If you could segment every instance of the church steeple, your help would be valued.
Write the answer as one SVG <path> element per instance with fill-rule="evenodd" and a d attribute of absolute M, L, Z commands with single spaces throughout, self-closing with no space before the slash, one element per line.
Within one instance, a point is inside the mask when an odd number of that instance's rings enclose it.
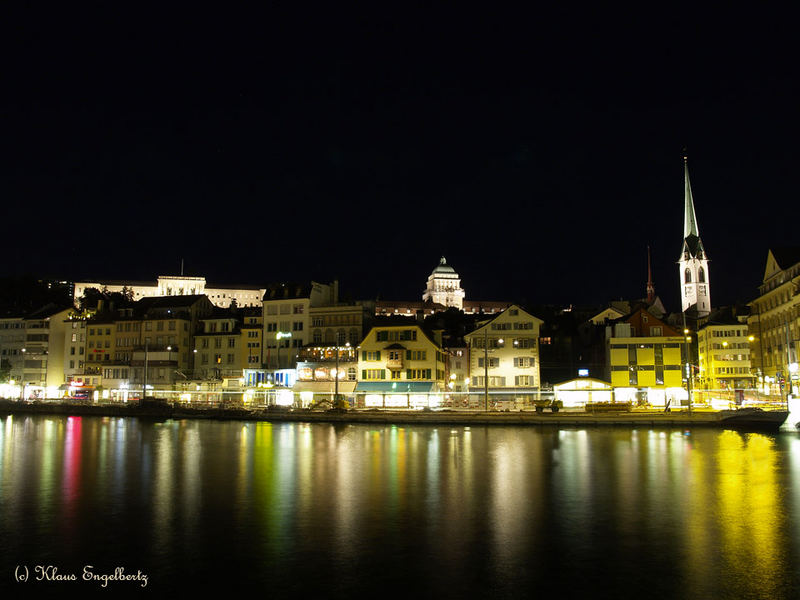
<path fill-rule="evenodd" d="M 647 248 L 648 268 L 648 277 L 646 290 L 647 292 L 647 300 L 648 304 L 652 304 L 655 298 L 655 294 L 654 285 L 652 280 L 652 276 L 650 254 L 650 249 L 649 244 Z"/>
<path fill-rule="evenodd" d="M 684 200 L 684 238 L 679 265 L 679 274 L 681 282 L 682 312 L 693 307 L 699 317 L 708 315 L 711 309 L 708 261 L 699 233 L 688 169 L 688 158 L 684 154 L 684 177 L 685 181 Z"/>
<path fill-rule="evenodd" d="M 688 238 L 691 234 L 699 238 L 699 230 L 695 213 L 690 180 L 688 169 L 688 157 L 684 155 L 685 193 L 684 228 L 684 238 Z"/>

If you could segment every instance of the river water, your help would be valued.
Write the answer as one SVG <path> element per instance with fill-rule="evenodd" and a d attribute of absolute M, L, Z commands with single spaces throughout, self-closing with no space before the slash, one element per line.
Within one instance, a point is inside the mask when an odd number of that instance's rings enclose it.
<path fill-rule="evenodd" d="M 158 597 L 182 591 L 238 591 L 273 598 L 348 598 L 358 595 L 516 598 L 538 596 L 609 598 L 794 598 L 800 589 L 800 439 L 795 433 L 751 434 L 705 429 L 474 427 L 345 425 L 185 420 L 157 422 L 128 418 L 11 416 L 0 418 L 0 590 L 33 593 L 120 593 Z M 84 572 L 97 576 L 121 573 L 136 580 L 83 579 Z"/>

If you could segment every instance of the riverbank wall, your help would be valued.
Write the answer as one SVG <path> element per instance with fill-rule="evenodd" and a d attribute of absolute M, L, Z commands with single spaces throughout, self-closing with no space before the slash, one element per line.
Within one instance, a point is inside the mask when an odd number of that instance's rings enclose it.
<path fill-rule="evenodd" d="M 94 404 L 87 405 L 45 402 L 35 403 L 0 400 L 0 414 L 43 414 L 77 416 L 124 417 L 150 419 L 212 419 L 281 422 L 395 424 L 427 424 L 460 426 L 481 425 L 513 425 L 575 427 L 602 426 L 661 427 L 685 428 L 700 427 L 726 427 L 752 429 L 779 429 L 787 415 L 778 411 L 730 411 L 686 410 L 666 412 L 657 411 L 549 412 L 540 413 L 532 411 L 511 412 L 455 411 L 394 411 L 372 410 L 320 411 L 283 409 L 193 408 L 167 404 L 153 406 Z"/>

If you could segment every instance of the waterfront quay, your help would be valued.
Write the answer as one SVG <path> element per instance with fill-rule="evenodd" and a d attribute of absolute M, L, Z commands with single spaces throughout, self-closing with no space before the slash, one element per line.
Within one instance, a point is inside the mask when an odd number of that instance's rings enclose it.
<path fill-rule="evenodd" d="M 738 410 L 685 409 L 669 411 L 608 405 L 589 406 L 581 410 L 548 412 L 532 410 L 512 411 L 457 410 L 342 409 L 315 410 L 273 406 L 249 409 L 240 407 L 210 406 L 198 406 L 158 401 L 142 404 L 77 404 L 66 402 L 21 402 L 13 400 L 0 400 L 0 414 L 40 414 L 178 419 L 209 419 L 290 422 L 405 424 L 500 425 L 518 425 L 572 427 L 600 426 L 663 427 L 726 427 L 759 430 L 779 430 L 790 414 L 785 410 L 742 409 Z"/>

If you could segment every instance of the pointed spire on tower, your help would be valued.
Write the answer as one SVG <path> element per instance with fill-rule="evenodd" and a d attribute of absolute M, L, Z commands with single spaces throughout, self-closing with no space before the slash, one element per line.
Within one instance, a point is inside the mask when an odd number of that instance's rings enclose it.
<path fill-rule="evenodd" d="M 691 234 L 699 238 L 699 230 L 695 214 L 691 187 L 688 169 L 688 158 L 684 153 L 685 181 L 685 207 L 684 230 L 684 238 L 688 238 Z"/>
<path fill-rule="evenodd" d="M 648 244 L 647 248 L 648 266 L 647 296 L 647 300 L 648 304 L 652 304 L 655 298 L 655 294 L 654 285 L 652 280 L 652 276 L 650 254 L 650 248 Z"/>

